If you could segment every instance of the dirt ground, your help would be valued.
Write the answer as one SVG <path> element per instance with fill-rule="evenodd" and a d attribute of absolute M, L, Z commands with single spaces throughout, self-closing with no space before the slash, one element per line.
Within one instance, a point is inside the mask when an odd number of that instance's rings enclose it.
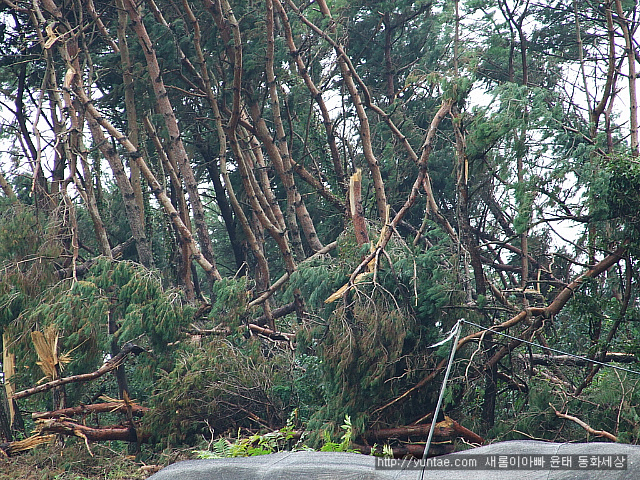
<path fill-rule="evenodd" d="M 173 452 L 169 454 L 147 454 L 143 452 L 135 456 L 122 453 L 127 450 L 120 445 L 96 444 L 90 446 L 92 456 L 83 442 L 76 442 L 71 440 L 63 447 L 59 445 L 39 446 L 32 450 L 9 458 L 0 456 L 0 480 L 144 480 L 161 468 L 177 460 L 188 458 L 183 452 Z"/>

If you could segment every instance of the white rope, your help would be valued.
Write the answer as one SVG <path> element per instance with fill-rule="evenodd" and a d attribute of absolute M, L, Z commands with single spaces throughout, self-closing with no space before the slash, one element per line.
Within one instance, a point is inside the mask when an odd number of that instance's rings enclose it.
<path fill-rule="evenodd" d="M 469 321 L 465 319 L 462 319 L 458 321 L 479 328 L 488 332 L 522 342 L 529 345 L 537 347 L 543 350 L 547 350 L 558 354 L 565 355 L 591 363 L 597 364 L 602 366 L 619 370 L 638 375 L 640 375 L 640 371 L 637 371 L 623 367 L 603 362 L 583 356 L 578 355 L 567 352 L 550 347 L 548 347 L 501 332 L 495 331 L 489 327 L 485 327 Z"/>
<path fill-rule="evenodd" d="M 441 388 L 440 394 L 438 400 L 432 420 L 428 437 L 424 450 L 422 460 L 424 461 L 427 457 L 428 451 L 430 447 L 434 432 L 437 419 L 442 403 L 449 375 L 455 356 L 456 351 L 461 329 L 461 324 L 464 319 L 460 319 L 456 323 L 446 339 L 431 346 L 432 347 L 440 346 L 454 338 L 451 349 L 449 360 Z M 424 475 L 424 465 L 421 472 L 421 480 Z"/>
<path fill-rule="evenodd" d="M 583 360 L 587 362 L 635 374 L 640 376 L 640 372 L 630 369 L 602 362 L 583 356 L 574 354 L 553 348 L 545 346 L 485 327 L 462 318 L 458 320 L 446 338 L 428 347 L 429 348 L 436 348 L 448 342 L 454 337 L 454 341 L 451 348 L 449 360 L 432 420 L 429 433 L 422 458 L 424 464 L 421 470 L 421 479 L 423 479 L 426 465 L 426 460 L 433 436 L 437 419 L 442 403 L 451 368 L 455 357 L 461 329 L 461 324 L 465 323 L 491 333 L 515 340 L 545 350 Z"/>

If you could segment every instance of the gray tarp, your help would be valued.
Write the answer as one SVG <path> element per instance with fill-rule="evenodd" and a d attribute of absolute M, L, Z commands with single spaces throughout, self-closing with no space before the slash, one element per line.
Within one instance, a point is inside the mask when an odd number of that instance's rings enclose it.
<path fill-rule="evenodd" d="M 279 480 L 325 480 L 332 479 L 385 480 L 389 479 L 414 480 L 424 479 L 435 480 L 483 480 L 516 479 L 521 480 L 574 479 L 625 480 L 640 479 L 640 446 L 610 443 L 596 443 L 564 444 L 533 441 L 507 441 L 435 458 L 442 462 L 447 460 L 451 462 L 473 455 L 483 467 L 466 470 L 434 470 L 427 467 L 424 471 L 403 469 L 383 470 L 375 467 L 376 457 L 347 453 L 303 452 L 285 452 L 255 457 L 186 461 L 173 464 L 153 475 L 149 480 L 256 480 L 260 479 Z M 545 468 L 532 470 L 524 467 L 508 470 L 501 469 L 498 465 L 501 461 L 526 463 L 536 458 L 545 458 Z M 568 463 L 570 458 L 573 469 L 551 469 L 550 461 Z M 585 462 L 605 462 L 599 469 L 584 469 Z M 621 459 L 626 454 L 626 470 L 615 466 L 614 462 Z M 485 464 L 495 461 L 496 469 L 486 469 Z M 605 465 L 611 461 L 611 468 Z"/>

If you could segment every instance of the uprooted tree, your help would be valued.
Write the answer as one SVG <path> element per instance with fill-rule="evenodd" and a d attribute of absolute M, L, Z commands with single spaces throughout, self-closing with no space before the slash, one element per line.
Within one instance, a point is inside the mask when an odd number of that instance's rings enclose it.
<path fill-rule="evenodd" d="M 521 0 L 384 2 L 249 0 L 67 2 L 2 0 L 0 90 L 4 113 L 0 175 L 0 326 L 3 332 L 4 385 L 0 423 L 6 441 L 22 424 L 37 421 L 43 434 L 74 434 L 88 441 L 109 438 L 179 443 L 240 428 L 274 430 L 289 422 L 307 429 L 311 443 L 336 433 L 348 414 L 364 451 L 382 428 L 406 449 L 432 418 L 449 346 L 430 349 L 459 318 L 467 319 L 443 410 L 468 437 L 580 439 L 587 432 L 606 432 L 620 440 L 637 441 L 638 374 L 605 367 L 611 361 L 637 371 L 640 180 L 636 85 L 636 6 L 628 2 L 534 4 Z M 65 415 L 97 415 L 100 410 L 117 423 L 101 431 L 66 419 Z M 104 394 L 122 402 L 111 411 L 96 401 Z M 134 343 L 140 354 L 119 363 Z M 143 423 L 132 416 L 144 407 Z M 20 412 L 41 411 L 33 420 Z"/>

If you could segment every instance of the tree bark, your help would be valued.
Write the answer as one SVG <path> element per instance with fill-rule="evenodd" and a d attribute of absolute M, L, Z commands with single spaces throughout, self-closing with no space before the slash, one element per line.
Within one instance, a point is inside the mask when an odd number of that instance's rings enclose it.
<path fill-rule="evenodd" d="M 192 253 L 193 259 L 199 263 L 212 280 L 219 280 L 222 278 L 215 265 L 210 263 L 201 253 L 196 244 L 191 233 L 181 220 L 178 213 L 160 184 L 144 161 L 140 152 L 131 143 L 126 136 L 122 134 L 97 111 L 85 93 L 81 88 L 76 87 L 75 92 L 82 102 L 86 111 L 94 118 L 99 125 L 109 132 L 110 135 L 117 141 L 122 144 L 131 156 L 139 164 L 141 172 L 145 177 L 152 191 L 179 232 L 185 242 L 189 244 Z"/>
<path fill-rule="evenodd" d="M 153 267 L 153 258 L 150 243 L 146 235 L 144 225 L 141 220 L 142 216 L 139 206 L 135 199 L 135 193 L 128 177 L 126 174 L 124 165 L 112 144 L 107 140 L 99 126 L 97 119 L 89 112 L 87 112 L 88 125 L 95 143 L 103 155 L 107 160 L 112 171 L 123 199 L 124 208 L 132 235 L 136 243 L 136 250 L 140 261 L 145 267 Z"/>
<path fill-rule="evenodd" d="M 36 430 L 41 434 L 56 434 L 72 436 L 77 436 L 88 441 L 115 441 L 138 442 L 143 442 L 148 439 L 148 435 L 140 436 L 133 426 L 114 425 L 96 428 L 89 427 L 84 425 L 69 421 L 55 419 L 43 419 L 39 420 L 36 426 Z"/>
<path fill-rule="evenodd" d="M 431 427 L 430 423 L 428 424 L 404 426 L 393 428 L 374 430 L 365 433 L 364 436 L 369 442 L 378 442 L 387 440 L 391 438 L 418 437 L 424 437 L 428 435 Z M 480 444 L 484 444 L 484 439 L 470 430 L 464 427 L 454 420 L 446 416 L 444 420 L 436 423 L 434 431 L 434 437 L 441 441 L 445 439 L 454 439 L 459 437 L 464 439 L 471 443 Z"/>
<path fill-rule="evenodd" d="M 141 417 L 151 409 L 135 404 L 126 404 L 123 402 L 104 402 L 104 403 L 85 405 L 81 405 L 64 409 L 46 412 L 33 412 L 31 415 L 34 420 L 64 417 L 72 417 L 77 415 L 86 416 L 95 413 L 109 413 L 113 412 L 126 413 L 130 410 L 134 416 Z"/>
<path fill-rule="evenodd" d="M 185 183 L 193 213 L 194 223 L 195 223 L 202 254 L 213 267 L 213 271 L 217 273 L 212 243 L 205 220 L 204 208 L 198 190 L 198 185 L 185 148 L 182 141 L 180 129 L 165 87 L 162 75 L 153 44 L 148 34 L 138 10 L 137 5 L 131 0 L 124 0 L 124 6 L 131 20 L 131 27 L 136 32 L 141 47 L 144 53 L 156 100 L 157 112 L 163 116 L 169 137 L 166 155 L 179 166 L 181 176 Z M 219 274 L 213 274 L 211 280 L 217 280 L 221 278 Z"/>

